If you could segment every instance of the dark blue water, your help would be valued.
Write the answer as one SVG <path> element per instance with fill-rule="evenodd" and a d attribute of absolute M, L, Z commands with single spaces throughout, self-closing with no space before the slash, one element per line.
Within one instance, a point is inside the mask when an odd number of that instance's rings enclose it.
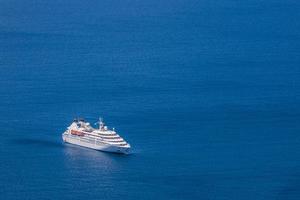
<path fill-rule="evenodd" d="M 0 125 L 1 129 L 0 150 L 0 199 L 200 199 L 285 199 L 300 199 L 300 2 L 296 0 L 242 1 L 227 0 L 173 1 L 114 1 L 77 0 L 31 1 L 1 0 L 0 5 Z M 94 123 L 100 115 L 133 146 L 133 154 L 128 156 L 104 153 L 63 144 L 60 135 L 76 116 L 84 117 Z"/>

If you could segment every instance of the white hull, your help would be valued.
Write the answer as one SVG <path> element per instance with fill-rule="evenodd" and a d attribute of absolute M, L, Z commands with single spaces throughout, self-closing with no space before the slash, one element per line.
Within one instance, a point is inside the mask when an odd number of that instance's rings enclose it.
<path fill-rule="evenodd" d="M 80 136 L 74 136 L 67 133 L 64 133 L 62 136 L 64 142 L 89 148 L 101 151 L 112 152 L 117 153 L 121 153 L 128 154 L 130 149 L 130 147 L 124 147 L 115 145 L 107 144 L 100 142 L 95 140 L 94 142 L 86 142 L 84 138 Z"/>

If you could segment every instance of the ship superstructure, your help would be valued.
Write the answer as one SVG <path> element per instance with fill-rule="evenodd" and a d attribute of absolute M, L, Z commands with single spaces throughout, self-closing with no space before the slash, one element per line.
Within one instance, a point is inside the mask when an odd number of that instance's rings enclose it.
<path fill-rule="evenodd" d="M 63 141 L 69 143 L 85 147 L 103 151 L 128 154 L 131 147 L 115 130 L 109 130 L 107 126 L 106 126 L 101 118 L 100 118 L 98 122 L 99 128 L 94 128 L 87 122 L 83 119 L 75 119 L 73 122 L 62 135 Z"/>

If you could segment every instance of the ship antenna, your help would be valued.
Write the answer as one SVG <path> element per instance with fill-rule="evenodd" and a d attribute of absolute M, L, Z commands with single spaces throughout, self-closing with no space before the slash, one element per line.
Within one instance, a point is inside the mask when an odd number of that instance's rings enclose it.
<path fill-rule="evenodd" d="M 99 129 L 102 130 L 104 125 L 103 120 L 103 118 L 101 116 L 99 119 Z"/>

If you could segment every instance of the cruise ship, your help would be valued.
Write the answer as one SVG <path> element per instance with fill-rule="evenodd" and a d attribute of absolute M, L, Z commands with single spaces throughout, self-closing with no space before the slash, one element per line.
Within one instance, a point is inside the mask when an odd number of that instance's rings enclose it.
<path fill-rule="evenodd" d="M 121 137 L 117 134 L 115 130 L 109 130 L 107 126 L 106 126 L 101 118 L 100 118 L 98 123 L 100 128 L 94 128 L 87 122 L 83 119 L 75 119 L 73 122 L 62 135 L 63 140 L 64 142 L 73 144 L 93 149 L 102 151 L 127 154 L 130 153 L 131 146 Z"/>

